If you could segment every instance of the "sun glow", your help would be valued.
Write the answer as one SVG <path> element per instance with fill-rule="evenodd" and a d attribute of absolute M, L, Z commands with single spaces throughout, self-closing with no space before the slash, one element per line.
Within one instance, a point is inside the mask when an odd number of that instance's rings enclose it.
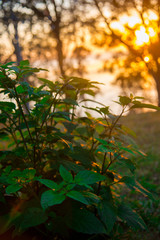
<path fill-rule="evenodd" d="M 145 44 L 149 43 L 150 36 L 148 36 L 150 35 L 146 33 L 146 29 L 142 26 L 141 25 L 140 29 L 135 31 L 136 39 L 136 43 L 135 41 L 136 45 L 141 46 Z"/>
<path fill-rule="evenodd" d="M 151 27 L 148 27 L 147 29 L 143 26 L 142 26 L 137 30 L 135 31 L 136 39 L 135 43 L 137 46 L 141 46 L 145 44 L 149 44 L 150 43 L 150 39 L 153 38 L 153 39 L 156 38 L 156 34 L 155 30 Z"/>
<path fill-rule="evenodd" d="M 144 60 L 147 64 L 150 60 L 149 56 L 145 56 L 144 59 Z"/>
<path fill-rule="evenodd" d="M 149 27 L 148 29 L 148 33 L 150 37 L 155 37 L 156 35 L 156 33 L 152 27 Z"/>

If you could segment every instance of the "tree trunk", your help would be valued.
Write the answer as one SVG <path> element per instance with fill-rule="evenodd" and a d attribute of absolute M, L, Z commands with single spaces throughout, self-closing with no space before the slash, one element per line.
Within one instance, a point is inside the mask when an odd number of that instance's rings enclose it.
<path fill-rule="evenodd" d="M 157 77 L 157 79 L 155 79 L 156 83 L 156 87 L 158 96 L 158 105 L 160 108 L 160 73 Z"/>
<path fill-rule="evenodd" d="M 55 35 L 56 43 L 57 43 L 56 47 L 57 55 L 58 62 L 60 73 L 63 77 L 65 73 L 64 68 L 64 59 L 63 50 L 63 46 L 60 36 L 60 30 L 61 32 L 60 25 L 60 19 L 61 18 L 57 17 L 56 22 L 53 23 L 52 21 L 51 27 Z"/>
<path fill-rule="evenodd" d="M 14 30 L 15 32 L 14 37 L 12 41 L 15 51 L 14 50 L 16 57 L 17 61 L 17 65 L 18 64 L 23 60 L 21 48 L 19 41 L 18 27 L 18 23 L 14 18 L 13 20 Z M 26 105 L 23 105 L 23 109 L 25 114 L 28 114 L 28 112 L 30 108 L 29 103 L 26 103 Z M 25 77 L 23 77 L 23 81 L 26 82 L 27 82 L 27 78 Z M 27 97 L 28 96 L 24 97 L 27 98 Z"/>
<path fill-rule="evenodd" d="M 155 81 L 156 85 L 157 94 L 158 96 L 157 95 L 158 99 L 158 105 L 160 108 L 160 66 L 158 63 L 157 67 L 157 71 L 156 72 L 152 71 L 152 75 Z"/>
<path fill-rule="evenodd" d="M 62 47 L 63 48 L 62 42 L 59 36 L 57 36 L 57 50 L 58 60 L 60 72 L 63 77 L 65 73 L 64 70 L 63 63 L 64 65 L 63 61 L 64 61 L 63 51 Z"/>
<path fill-rule="evenodd" d="M 14 35 L 14 39 L 12 41 L 15 51 L 15 54 L 17 59 L 17 63 L 19 64 L 21 60 L 22 61 L 23 60 L 21 52 L 21 49 L 19 41 L 18 29 L 18 25 L 17 21 L 15 21 L 13 22 L 15 34 Z"/>

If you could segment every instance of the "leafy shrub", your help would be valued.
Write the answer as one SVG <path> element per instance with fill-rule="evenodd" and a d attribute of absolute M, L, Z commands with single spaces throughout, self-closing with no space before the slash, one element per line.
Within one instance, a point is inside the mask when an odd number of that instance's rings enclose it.
<path fill-rule="evenodd" d="M 151 194 L 137 182 L 134 175 L 135 163 L 130 159 L 130 155 L 142 154 L 137 148 L 132 146 L 128 134 L 133 133 L 118 122 L 125 111 L 140 107 L 157 108 L 154 106 L 141 103 L 138 97 L 126 97 L 120 96 L 118 104 L 122 107 L 121 115 L 117 116 L 111 113 L 109 107 L 102 104 L 95 108 L 83 106 L 82 108 L 96 111 L 101 117 L 93 118 L 87 111 L 85 116 L 76 117 L 76 109 L 85 101 L 94 101 L 84 97 L 88 95 L 93 96 L 98 83 L 75 77 L 65 77 L 60 81 L 52 82 L 46 79 L 38 78 L 42 83 L 39 87 L 34 87 L 22 79 L 44 69 L 31 68 L 28 61 L 21 61 L 20 66 L 15 66 L 12 62 L 1 66 L 0 75 L 0 85 L 1 91 L 8 100 L 0 102 L 0 139 L 9 143 L 8 150 L 0 150 L 0 192 L 1 212 L 0 221 L 1 225 L 0 235 L 12 228 L 13 236 L 27 232 L 40 233 L 44 239 L 73 239 L 79 236 L 84 239 L 105 237 L 105 239 L 115 237 L 128 226 L 134 229 L 145 229 L 146 225 L 140 216 L 130 207 L 124 195 L 125 184 L 129 189 L 134 189 L 151 198 Z M 121 174 L 120 170 L 123 165 L 129 170 L 125 176 Z"/>

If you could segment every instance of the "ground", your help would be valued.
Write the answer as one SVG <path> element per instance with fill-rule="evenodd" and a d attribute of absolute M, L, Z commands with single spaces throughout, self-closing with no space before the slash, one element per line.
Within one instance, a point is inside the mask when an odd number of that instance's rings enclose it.
<path fill-rule="evenodd" d="M 140 214 L 144 219 L 148 227 L 148 230 L 144 232 L 138 232 L 134 234 L 133 233 L 126 238 L 132 240 L 132 239 L 141 240 L 139 239 L 148 240 L 153 239 L 160 240 L 160 112 L 158 111 L 156 112 L 149 112 L 137 114 L 134 112 L 123 118 L 121 122 L 126 126 L 133 130 L 136 135 L 134 139 L 140 148 L 147 155 L 144 157 L 140 156 L 135 159 L 137 166 L 137 176 L 142 185 L 151 191 L 155 197 L 155 201 L 150 200 L 143 197 L 137 196 L 131 193 L 129 198 L 134 199 L 133 204 L 135 208 L 140 209 Z"/>

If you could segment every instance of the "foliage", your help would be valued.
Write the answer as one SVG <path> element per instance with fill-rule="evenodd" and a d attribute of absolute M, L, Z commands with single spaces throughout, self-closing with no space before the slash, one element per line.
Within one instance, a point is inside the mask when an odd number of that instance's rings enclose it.
<path fill-rule="evenodd" d="M 75 73 L 81 76 L 85 70 L 85 65 L 83 62 L 89 52 L 89 50 L 85 43 L 84 36 L 85 32 L 85 28 L 79 32 L 80 25 L 83 24 L 81 20 L 82 12 L 82 2 L 70 0 L 66 1 L 52 0 L 45 1 L 39 0 L 33 0 L 29 2 L 26 0 L 23 1 L 19 0 L 13 0 L 11 1 L 1 1 L 0 8 L 1 15 L 0 16 L 0 20 L 2 24 L 0 31 L 0 35 L 5 39 L 7 39 L 8 46 L 5 40 L 0 42 L 0 55 L 3 62 L 10 61 L 15 61 L 19 62 L 27 57 L 33 62 L 40 59 L 43 61 L 49 61 L 52 66 L 53 57 L 57 65 L 54 64 L 53 72 L 61 75 Z M 5 50 L 9 47 L 10 51 Z M 69 50 L 66 51 L 66 46 Z M 71 55 L 73 59 L 70 59 Z"/>
<path fill-rule="evenodd" d="M 147 0 L 125 0 L 121 1 L 117 0 L 112 1 L 104 0 L 93 0 L 93 5 L 95 5 L 96 13 L 96 24 L 94 24 L 95 32 L 92 30 L 95 34 L 92 42 L 101 47 L 105 47 L 109 49 L 115 48 L 112 60 L 107 58 L 104 64 L 104 70 L 110 70 L 115 76 L 114 84 L 118 84 L 124 89 L 122 90 L 146 89 L 150 90 L 154 84 L 158 97 L 158 103 L 160 107 L 160 81 L 159 77 L 160 73 L 160 48 L 159 50 L 160 42 L 160 37 L 159 35 L 160 27 L 159 23 L 160 19 L 159 11 L 160 7 L 160 2 L 157 0 L 153 1 Z M 119 46 L 119 51 L 116 47 Z"/>
<path fill-rule="evenodd" d="M 131 145 L 127 130 L 117 122 L 126 111 L 138 107 L 160 108 L 147 104 L 141 103 L 138 97 L 127 97 L 120 96 L 118 104 L 123 108 L 119 116 L 111 113 L 109 107 L 102 105 L 95 108 L 83 107 L 98 112 L 101 116 L 95 119 L 86 111 L 86 116 L 76 117 L 76 110 L 85 99 L 81 100 L 81 96 L 93 95 L 97 83 L 85 79 L 74 77 L 64 77 L 62 81 L 52 82 L 46 79 L 39 79 L 42 83 L 39 87 L 32 87 L 22 79 L 44 69 L 31 68 L 28 61 L 21 61 L 19 66 L 15 66 L 13 62 L 1 66 L 0 81 L 1 92 L 8 99 L 0 102 L 0 121 L 1 125 L 0 134 L 1 139 L 10 143 L 7 150 L 0 151 L 0 189 L 1 213 L 0 220 L 1 224 L 0 235 L 10 228 L 14 229 L 14 235 L 34 230 L 41 233 L 46 239 L 70 239 L 81 233 L 85 239 L 96 236 L 110 238 L 116 236 L 128 226 L 134 229 L 145 229 L 146 225 L 142 219 L 129 205 L 121 194 L 120 188 L 125 186 L 132 190 L 141 192 L 146 197 L 152 198 L 150 192 L 137 182 L 134 174 L 135 164 L 129 156 L 143 153 Z M 122 164 L 129 170 L 127 174 L 123 174 L 114 167 L 116 162 L 120 168 Z"/>

